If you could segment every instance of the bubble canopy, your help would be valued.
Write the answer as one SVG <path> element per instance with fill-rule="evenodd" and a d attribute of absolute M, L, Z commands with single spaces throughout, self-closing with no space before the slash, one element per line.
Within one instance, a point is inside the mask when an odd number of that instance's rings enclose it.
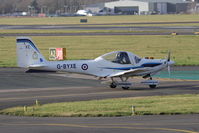
<path fill-rule="evenodd" d="M 136 64 L 140 62 L 141 58 L 129 52 L 123 51 L 113 51 L 115 52 L 111 52 L 101 56 L 103 59 L 108 61 L 111 62 L 119 64 L 134 64 L 134 63 Z"/>

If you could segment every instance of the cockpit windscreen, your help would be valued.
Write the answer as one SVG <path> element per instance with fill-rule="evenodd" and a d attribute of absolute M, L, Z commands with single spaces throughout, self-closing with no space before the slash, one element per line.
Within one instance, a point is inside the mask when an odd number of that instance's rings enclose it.
<path fill-rule="evenodd" d="M 112 53 L 107 55 L 103 57 L 104 59 L 114 63 L 123 64 L 131 64 L 128 54 L 125 52 L 115 52 L 117 53 Z"/>

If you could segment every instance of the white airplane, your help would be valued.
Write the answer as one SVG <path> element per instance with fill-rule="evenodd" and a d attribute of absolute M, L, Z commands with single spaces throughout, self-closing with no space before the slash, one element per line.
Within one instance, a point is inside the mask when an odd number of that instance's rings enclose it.
<path fill-rule="evenodd" d="M 94 15 L 85 10 L 78 10 L 76 13 L 76 15 L 83 16 L 92 16 Z"/>
<path fill-rule="evenodd" d="M 128 89 L 133 84 L 128 81 L 129 77 L 140 76 L 144 77 L 149 79 L 142 82 L 140 82 L 147 85 L 151 88 L 155 88 L 159 81 L 152 79 L 152 76 L 162 70 L 168 67 L 168 71 L 170 72 L 170 65 L 174 64 L 174 61 L 170 60 L 170 52 L 167 59 L 151 59 L 141 58 L 134 54 L 130 52 L 122 51 L 116 51 L 105 54 L 93 60 L 76 60 L 54 61 L 47 61 L 40 52 L 39 50 L 30 38 L 26 37 L 18 37 L 16 41 L 17 49 L 17 57 L 18 57 L 17 61 L 19 67 L 37 70 L 60 71 L 84 74 L 96 76 L 100 79 L 105 78 L 111 78 L 110 88 L 115 88 L 118 86 L 122 86 L 123 89 Z M 117 79 L 122 81 L 115 80 Z"/>

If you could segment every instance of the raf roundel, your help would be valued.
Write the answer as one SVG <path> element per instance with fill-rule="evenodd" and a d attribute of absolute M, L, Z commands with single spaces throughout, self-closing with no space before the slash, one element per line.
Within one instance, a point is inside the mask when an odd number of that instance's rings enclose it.
<path fill-rule="evenodd" d="M 88 69 L 88 65 L 86 64 L 82 64 L 82 67 L 81 65 L 82 70 L 87 70 Z"/>

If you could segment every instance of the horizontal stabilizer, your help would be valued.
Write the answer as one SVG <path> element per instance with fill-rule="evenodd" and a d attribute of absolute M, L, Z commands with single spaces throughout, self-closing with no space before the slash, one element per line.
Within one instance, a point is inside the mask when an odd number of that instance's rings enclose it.
<path fill-rule="evenodd" d="M 29 65 L 28 68 L 41 68 L 46 67 L 46 65 L 40 64 L 32 64 L 34 65 Z"/>
<path fill-rule="evenodd" d="M 57 71 L 52 71 L 44 70 L 30 69 L 27 71 L 25 72 L 28 73 L 55 73 Z"/>

